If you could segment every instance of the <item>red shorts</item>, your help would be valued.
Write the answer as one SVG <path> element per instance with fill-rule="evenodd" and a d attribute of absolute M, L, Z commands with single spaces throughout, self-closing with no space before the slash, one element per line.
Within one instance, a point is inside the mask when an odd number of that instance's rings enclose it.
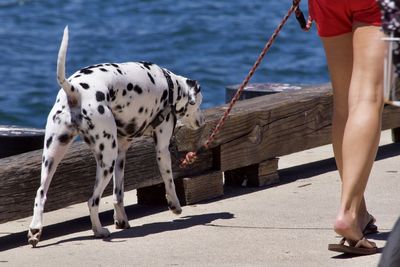
<path fill-rule="evenodd" d="M 353 27 L 353 22 L 359 22 L 381 27 L 381 12 L 376 0 L 309 0 L 309 11 L 310 15 L 317 25 L 318 33 L 321 37 L 329 37 L 351 32 Z"/>

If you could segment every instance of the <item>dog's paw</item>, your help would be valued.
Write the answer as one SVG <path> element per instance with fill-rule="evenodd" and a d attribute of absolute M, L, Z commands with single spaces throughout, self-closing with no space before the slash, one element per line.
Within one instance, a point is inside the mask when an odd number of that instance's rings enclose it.
<path fill-rule="evenodd" d="M 42 231 L 42 229 L 29 229 L 28 232 L 28 243 L 34 248 L 36 247 L 40 239 Z"/>
<path fill-rule="evenodd" d="M 93 228 L 94 236 L 97 238 L 105 238 L 110 236 L 110 233 L 108 229 L 106 228 L 101 228 L 98 230 L 94 230 Z"/>
<path fill-rule="evenodd" d="M 115 220 L 115 225 L 116 229 L 129 229 L 130 227 L 130 226 L 128 221 L 120 220 L 122 221 Z"/>
<path fill-rule="evenodd" d="M 174 214 L 179 215 L 182 213 L 182 209 L 178 203 L 178 205 L 174 205 L 172 202 L 168 202 L 168 207 Z"/>

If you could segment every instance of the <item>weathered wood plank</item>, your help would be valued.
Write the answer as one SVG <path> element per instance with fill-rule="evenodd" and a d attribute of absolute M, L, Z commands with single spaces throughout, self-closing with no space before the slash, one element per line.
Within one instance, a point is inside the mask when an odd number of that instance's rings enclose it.
<path fill-rule="evenodd" d="M 315 98 L 314 101 L 304 101 L 299 104 L 293 103 L 292 108 L 276 110 L 271 114 L 271 119 L 269 123 L 256 125 L 249 134 L 236 139 L 221 145 L 221 170 L 225 171 L 247 166 L 261 162 L 270 158 L 281 156 L 331 143 L 331 120 L 332 102 L 331 97 L 322 97 L 320 98 Z M 391 129 L 397 127 L 400 123 L 400 109 L 388 106 L 384 109 L 382 129 Z"/>
<path fill-rule="evenodd" d="M 174 164 L 173 169 L 174 177 L 194 177 L 211 170 L 216 171 L 226 171 L 248 166 L 256 166 L 263 161 L 302 150 L 330 143 L 332 107 L 332 93 L 329 85 L 322 85 L 287 93 L 281 93 L 263 97 L 259 97 L 239 102 L 234 107 L 224 126 L 211 145 L 215 151 L 207 151 L 199 155 L 200 158 L 186 169 L 180 169 L 176 161 L 184 155 L 184 151 L 194 150 L 206 140 L 225 110 L 226 106 L 206 110 L 206 125 L 197 131 L 192 131 L 185 128 L 179 129 L 176 135 L 177 144 L 172 145 Z M 0 222 L 23 217 L 31 215 L 34 196 L 39 185 L 40 175 L 41 150 L 31 152 L 7 158 L 0 159 Z M 87 147 L 77 142 L 72 147 L 66 157 L 58 168 L 49 192 L 46 210 L 52 210 L 85 201 L 89 198 L 93 188 L 95 173 L 95 163 L 94 158 Z M 152 142 L 148 139 L 139 139 L 133 145 L 128 154 L 125 185 L 126 190 L 141 188 L 161 183 Z M 383 129 L 399 128 L 400 124 L 400 109 L 388 106 L 384 108 L 383 121 Z M 110 186 L 105 194 L 111 194 Z M 258 173 L 258 167 L 253 169 Z"/>
<path fill-rule="evenodd" d="M 320 85 L 288 93 L 282 93 L 254 98 L 238 102 L 232 110 L 220 132 L 210 146 L 215 147 L 221 144 L 225 144 L 229 142 L 250 134 L 258 124 L 261 127 L 266 126 L 278 119 L 277 126 L 282 118 L 289 116 L 294 113 L 301 117 L 308 114 L 301 113 L 297 108 L 304 103 L 312 103 L 319 99 L 325 99 L 324 103 L 332 107 L 332 103 L 327 99 L 333 96 L 329 85 Z M 177 138 L 184 141 L 179 142 L 178 146 L 178 150 L 183 151 L 188 151 L 193 150 L 200 145 L 204 143 L 226 109 L 226 105 L 219 107 L 206 110 L 206 125 L 199 130 L 195 131 L 188 131 L 185 127 L 177 132 Z M 319 121 L 325 121 L 332 113 L 324 114 L 320 112 L 318 117 L 314 118 L 318 121 L 310 122 L 309 127 L 314 128 L 319 125 Z M 274 128 L 278 131 L 286 127 L 283 125 L 279 128 Z"/>
<path fill-rule="evenodd" d="M 224 194 L 223 187 L 223 179 L 221 171 L 211 171 L 213 172 L 206 173 L 198 176 L 192 177 L 186 177 L 182 179 L 184 192 L 185 203 L 189 205 L 202 201 L 222 196 Z"/>
<path fill-rule="evenodd" d="M 34 197 L 40 182 L 41 149 L 34 151 L 6 158 L 0 160 L 0 223 L 32 215 Z M 84 143 L 74 143 L 56 171 L 48 195 L 46 206 L 46 212 L 86 201 L 91 195 L 94 186 L 96 165 L 94 156 Z M 125 175 L 125 189 L 129 190 L 157 184 L 162 182 L 155 158 L 154 146 L 152 140 L 144 138 L 136 141 L 128 152 L 127 157 Z M 180 177 L 202 173 L 212 168 L 212 152 L 206 152 L 200 155 L 200 160 L 186 169 L 181 169 L 176 161 L 182 157 L 184 153 L 176 154 L 176 148 L 172 146 L 173 169 L 174 177 Z M 103 195 L 110 195 L 113 191 L 111 182 Z"/>

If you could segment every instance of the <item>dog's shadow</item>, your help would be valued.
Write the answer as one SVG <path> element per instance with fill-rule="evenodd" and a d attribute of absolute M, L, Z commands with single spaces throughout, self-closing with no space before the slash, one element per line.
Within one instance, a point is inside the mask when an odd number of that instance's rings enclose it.
<path fill-rule="evenodd" d="M 139 218 L 160 212 L 165 211 L 165 207 L 155 207 L 151 208 L 139 205 L 126 206 L 127 215 L 131 221 L 131 228 L 124 230 L 120 230 L 116 231 L 113 225 L 113 211 L 111 210 L 99 214 L 104 226 L 110 230 L 112 236 L 102 239 L 107 242 L 124 242 L 124 239 L 133 238 L 137 238 L 169 231 L 173 231 L 185 229 L 201 225 L 205 225 L 220 219 L 231 219 L 235 216 L 228 212 L 214 213 L 177 217 L 171 213 L 171 218 L 177 218 L 173 221 L 157 222 L 140 225 L 136 225 L 136 220 L 132 218 Z M 46 241 L 56 238 L 79 232 L 90 230 L 91 225 L 89 216 L 79 218 L 52 225 L 45 226 L 43 230 L 42 242 L 39 242 L 37 249 L 69 242 L 91 240 L 95 238 L 91 232 L 90 235 L 83 235 L 71 238 L 59 240 L 57 242 L 49 243 Z M 22 246 L 27 245 L 27 231 L 24 231 L 0 237 L 0 252 Z"/>
<path fill-rule="evenodd" d="M 135 238 L 139 238 L 154 234 L 158 234 L 164 232 L 181 230 L 201 225 L 206 225 L 216 220 L 223 219 L 230 219 L 235 218 L 233 214 L 226 212 L 219 213 L 212 213 L 199 215 L 185 216 L 179 218 L 172 221 L 158 222 L 134 226 L 128 229 L 114 232 L 113 231 L 109 237 L 102 239 L 107 242 L 124 242 L 124 239 Z M 92 234 L 89 236 L 83 236 L 66 239 L 58 241 L 57 242 L 40 246 L 40 242 L 38 247 L 46 247 L 60 244 L 69 242 L 78 241 L 90 240 L 94 238 Z M 108 228 L 111 230 L 113 226 L 109 224 Z"/>

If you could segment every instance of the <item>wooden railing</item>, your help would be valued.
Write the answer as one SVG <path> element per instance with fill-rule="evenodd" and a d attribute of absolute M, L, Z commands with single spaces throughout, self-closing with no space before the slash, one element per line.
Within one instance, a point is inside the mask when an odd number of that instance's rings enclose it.
<path fill-rule="evenodd" d="M 194 150 L 204 142 L 223 113 L 226 105 L 206 110 L 206 125 L 195 132 L 185 128 L 178 130 L 171 145 L 174 175 L 178 193 L 183 204 L 192 204 L 204 200 L 223 195 L 223 172 L 225 176 L 225 184 L 247 184 L 260 186 L 276 182 L 279 178 L 277 173 L 278 157 L 284 155 L 331 143 L 332 92 L 329 85 L 321 85 L 290 92 L 264 96 L 237 102 L 220 133 L 212 144 L 210 150 L 199 154 L 199 159 L 192 165 L 184 169 L 179 167 L 178 160 L 185 155 L 185 152 Z M 41 149 L 26 153 L 0 159 L 0 223 L 25 217 L 32 215 L 33 202 L 40 180 Z M 85 144 L 77 142 L 71 148 L 57 170 L 49 190 L 46 211 L 57 209 L 86 201 L 91 195 L 94 183 L 96 163 L 92 154 Z M 153 142 L 149 139 L 143 138 L 135 141 L 127 156 L 125 176 L 125 190 L 137 189 L 138 203 L 165 201 L 162 183 L 156 162 Z M 383 129 L 400 128 L 400 109 L 386 106 L 383 115 Z M 112 193 L 110 184 L 103 195 L 108 195 Z"/>

